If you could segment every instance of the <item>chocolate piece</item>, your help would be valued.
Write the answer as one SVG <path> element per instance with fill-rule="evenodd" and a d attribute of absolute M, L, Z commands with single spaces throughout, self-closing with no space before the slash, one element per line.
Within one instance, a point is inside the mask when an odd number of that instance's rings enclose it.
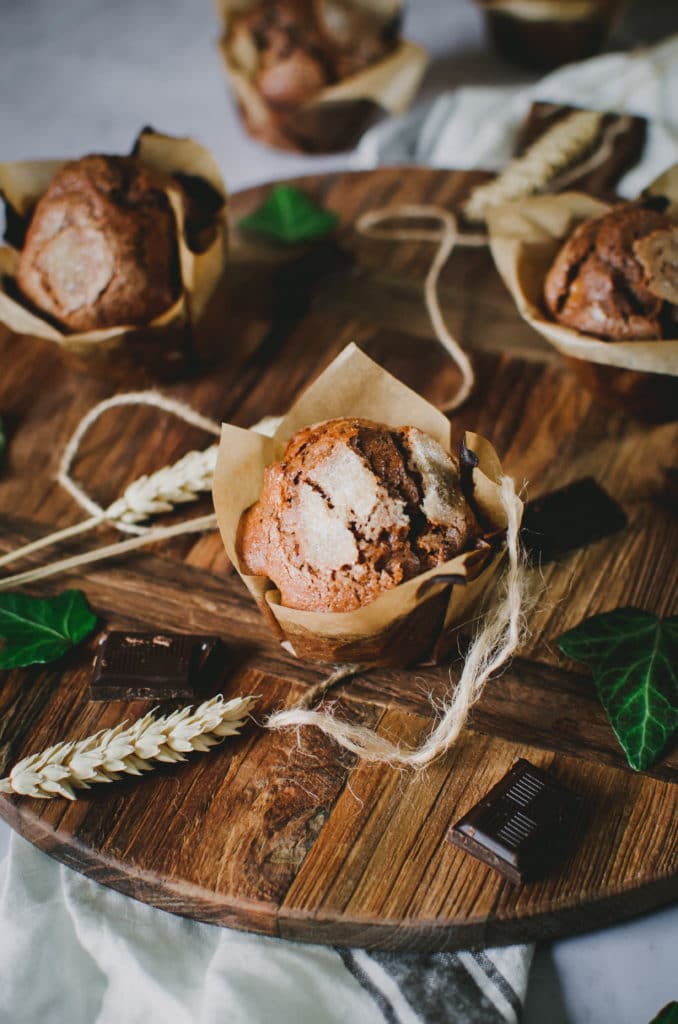
<path fill-rule="evenodd" d="M 499 872 L 514 884 L 541 878 L 564 848 L 572 830 L 572 824 L 579 802 L 576 796 L 551 775 L 524 759 L 519 759 L 499 783 L 448 831 L 448 840 Z"/>
<path fill-rule="evenodd" d="M 643 118 L 624 114 L 606 113 L 603 119 L 599 136 L 592 148 L 571 168 L 556 177 L 548 186 L 548 192 L 576 189 L 595 195 L 612 195 L 618 179 L 640 160 L 644 149 L 647 126 L 647 121 Z M 553 126 L 578 108 L 537 101 L 532 105 L 519 133 L 514 154 L 519 157 L 534 142 Z"/>
<path fill-rule="evenodd" d="M 523 543 L 531 555 L 538 557 L 542 564 L 576 548 L 583 547 L 623 529 L 627 524 L 627 517 L 622 509 L 597 483 L 592 477 L 586 477 L 531 501 L 525 506 L 521 534 Z"/>
<path fill-rule="evenodd" d="M 102 636 L 94 662 L 89 694 L 93 700 L 180 699 L 192 700 L 204 693 L 214 679 L 217 671 L 224 664 L 224 645 L 217 637 L 166 633 L 134 633 L 119 631 L 111 631 Z"/>

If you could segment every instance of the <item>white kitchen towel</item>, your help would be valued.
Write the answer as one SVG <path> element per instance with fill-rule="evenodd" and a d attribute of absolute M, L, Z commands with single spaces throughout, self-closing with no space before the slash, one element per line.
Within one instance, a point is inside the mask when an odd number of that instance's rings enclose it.
<path fill-rule="evenodd" d="M 272 1024 L 502 1024 L 519 1020 L 533 947 L 517 946 L 474 952 L 428 954 L 395 954 L 301 944 L 234 931 L 177 917 L 128 898 L 57 863 L 16 835 L 11 836 L 9 853 L 0 867 L 0 1024 Z"/>
<path fill-rule="evenodd" d="M 620 195 L 634 197 L 665 169 L 678 161 L 678 34 L 655 46 L 627 53 L 609 54 L 559 69 L 530 86 L 469 87 L 442 94 L 428 107 L 420 108 L 403 117 L 382 122 L 365 135 L 355 155 L 354 165 L 367 168 L 385 164 L 413 163 L 445 168 L 498 170 L 512 156 L 518 130 L 533 101 L 540 100 L 606 111 L 638 115 L 649 119 L 648 139 L 641 162 L 624 176 L 619 186 Z"/>

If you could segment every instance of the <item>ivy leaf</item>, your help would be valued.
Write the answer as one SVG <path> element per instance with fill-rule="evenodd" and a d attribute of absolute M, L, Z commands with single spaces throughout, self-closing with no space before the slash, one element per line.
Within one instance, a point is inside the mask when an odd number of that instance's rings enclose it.
<path fill-rule="evenodd" d="M 278 185 L 272 189 L 263 204 L 253 212 L 239 221 L 239 227 L 270 237 L 285 244 L 291 244 L 323 237 L 332 232 L 339 221 L 338 215 L 313 204 L 304 193 L 292 186 Z"/>
<path fill-rule="evenodd" d="M 656 763 L 671 737 L 678 727 L 678 617 L 662 619 L 636 608 L 621 608 L 586 620 L 559 638 L 558 645 L 565 654 L 588 665 L 592 670 L 596 690 L 631 767 L 638 771 L 646 770 Z"/>
<path fill-rule="evenodd" d="M 678 1002 L 672 1001 L 662 1008 L 657 1016 L 653 1018 L 650 1024 L 678 1024 Z"/>
<path fill-rule="evenodd" d="M 37 598 L 15 593 L 0 593 L 0 636 L 5 638 L 5 644 L 0 650 L 0 670 L 50 662 L 58 658 L 92 632 L 98 620 L 89 607 L 81 591 L 70 590 L 51 598 Z"/>

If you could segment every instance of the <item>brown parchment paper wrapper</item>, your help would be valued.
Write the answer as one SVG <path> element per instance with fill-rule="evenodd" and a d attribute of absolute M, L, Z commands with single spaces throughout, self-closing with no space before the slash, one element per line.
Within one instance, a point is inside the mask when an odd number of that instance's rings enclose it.
<path fill-rule="evenodd" d="M 381 113 L 401 114 L 408 108 L 419 87 L 428 63 L 428 56 L 422 46 L 402 39 L 389 54 L 360 73 L 348 77 L 318 92 L 306 103 L 291 110 L 282 110 L 267 103 L 254 82 L 234 56 L 230 42 L 230 30 L 234 15 L 256 5 L 257 0 L 216 0 L 216 6 L 225 27 L 219 44 L 228 79 L 247 130 L 252 136 L 277 148 L 313 153 L 339 151 L 352 148 L 370 125 Z M 391 13 L 396 16 L 402 8 L 402 0 L 362 0 L 360 7 L 380 14 Z"/>
<path fill-rule="evenodd" d="M 442 413 L 363 354 L 355 345 L 349 345 L 302 395 L 285 416 L 273 438 L 224 423 L 214 478 L 213 498 L 223 542 L 228 555 L 280 642 L 299 657 L 325 662 L 356 662 L 367 665 L 409 665 L 430 657 L 438 661 L 446 655 L 457 627 L 468 619 L 474 606 L 494 581 L 506 550 L 501 532 L 497 543 L 463 554 L 384 593 L 365 607 L 346 613 L 301 611 L 284 607 L 273 583 L 265 577 L 248 575 L 241 569 L 235 545 L 238 525 L 242 513 L 260 497 L 266 466 L 279 459 L 293 433 L 305 426 L 336 417 L 365 417 L 392 427 L 413 425 L 431 435 L 450 452 L 450 423 Z M 473 472 L 473 499 L 492 530 L 504 531 L 507 523 L 497 482 L 503 473 L 493 446 L 476 434 L 466 434 L 466 445 L 480 460 Z"/>
<path fill-rule="evenodd" d="M 522 317 L 565 357 L 583 382 L 604 403 L 647 419 L 661 419 L 678 416 L 678 339 L 652 340 L 604 341 L 560 324 L 551 319 L 543 302 L 544 281 L 558 250 L 577 225 L 587 219 L 601 215 L 610 208 L 608 204 L 583 193 L 566 192 L 561 194 L 537 196 L 501 205 L 489 211 L 487 220 L 490 246 L 496 266 L 511 294 Z M 678 175 L 674 169 L 657 180 L 648 191 L 665 195 L 674 203 L 678 200 Z"/>
<path fill-rule="evenodd" d="M 0 247 L 0 321 L 16 333 L 42 338 L 57 344 L 67 359 L 79 369 L 111 377 L 125 376 L 130 371 L 141 377 L 168 376 L 182 371 L 194 358 L 208 358 L 218 346 L 224 323 L 215 298 L 218 284 L 225 271 L 228 247 L 227 193 L 217 165 L 210 153 L 193 139 L 172 137 L 144 128 L 131 150 L 142 162 L 167 175 L 192 180 L 199 179 L 209 185 L 211 212 L 207 222 L 189 243 L 182 196 L 178 190 L 168 189 L 168 197 L 176 216 L 181 284 L 181 292 L 172 306 L 144 326 L 121 325 L 84 332 L 66 332 L 24 300 L 15 285 L 14 276 L 19 257 L 19 251 L 7 243 Z M 14 232 L 26 230 L 35 203 L 46 191 L 54 175 L 68 160 L 44 160 L 0 164 L 0 188 Z"/>

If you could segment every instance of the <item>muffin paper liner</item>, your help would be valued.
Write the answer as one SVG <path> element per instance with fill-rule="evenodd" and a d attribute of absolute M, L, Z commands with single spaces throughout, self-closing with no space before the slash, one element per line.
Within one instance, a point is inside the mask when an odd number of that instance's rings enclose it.
<path fill-rule="evenodd" d="M 561 194 L 532 197 L 502 205 L 490 210 L 487 217 L 490 246 L 496 266 L 512 296 L 522 317 L 563 355 L 572 359 L 649 374 L 678 376 L 678 339 L 650 340 L 604 341 L 559 324 L 549 317 L 543 302 L 544 280 L 562 244 L 578 224 L 585 220 L 605 213 L 611 205 L 582 193 L 566 192 Z M 678 166 L 661 176 L 647 191 L 666 196 L 672 204 L 678 203 Z"/>
<path fill-rule="evenodd" d="M 421 83 L 429 59 L 425 50 L 417 44 L 403 40 L 387 55 L 364 70 L 318 92 L 305 104 L 284 110 L 268 104 L 245 69 L 237 62 L 230 43 L 230 27 L 234 16 L 256 5 L 257 0 L 216 0 L 217 9 L 222 18 L 224 29 L 220 42 L 220 49 L 229 81 L 249 133 L 275 147 L 305 152 L 327 152 L 351 148 L 380 113 L 401 114 L 408 108 Z M 397 16 L 402 7 L 401 0 L 362 0 L 360 7 L 378 14 Z"/>
<path fill-rule="evenodd" d="M 180 370 L 189 355 L 208 356 L 218 343 L 221 320 L 213 306 L 216 287 L 225 270 L 228 247 L 227 195 L 217 164 L 209 152 L 192 139 L 171 137 L 145 128 L 138 136 L 132 151 L 143 163 L 167 175 L 181 175 L 205 181 L 221 202 L 192 249 L 187 239 L 184 210 L 180 192 L 169 187 L 167 194 L 176 216 L 181 286 L 181 292 L 174 304 L 146 325 L 122 325 L 82 332 L 68 332 L 23 299 L 13 281 L 20 252 L 10 244 L 0 245 L 0 320 L 14 332 L 54 342 L 81 367 L 94 369 L 103 356 L 106 373 L 125 352 L 126 362 L 156 364 L 167 369 L 175 362 Z M 47 189 L 53 177 L 70 160 L 43 160 L 0 164 L 0 194 L 5 201 L 9 230 L 26 229 L 34 206 Z"/>
<path fill-rule="evenodd" d="M 582 20 L 593 17 L 600 17 L 611 14 L 616 4 L 616 0 L 476 0 L 485 11 L 496 11 L 529 21 L 541 21 L 568 22 Z"/>
<path fill-rule="evenodd" d="M 366 665 L 409 665 L 431 657 L 436 660 L 443 658 L 454 641 L 457 627 L 468 620 L 475 606 L 494 581 L 504 557 L 507 519 L 500 494 L 501 465 L 491 444 L 476 434 L 466 433 L 465 444 L 477 456 L 478 464 L 472 471 L 473 499 L 489 528 L 481 547 L 463 554 L 389 590 L 362 608 L 344 613 L 303 611 L 284 607 L 276 587 L 268 578 L 243 573 L 236 550 L 237 529 L 242 513 L 260 498 L 266 466 L 280 459 L 291 436 L 303 427 L 338 417 L 365 417 L 393 428 L 410 425 L 428 433 L 450 452 L 450 423 L 442 413 L 363 354 L 355 345 L 349 345 L 293 405 L 272 437 L 224 423 L 214 477 L 213 498 L 222 539 L 228 555 L 280 642 L 296 656 L 323 662 L 354 662 Z"/>

